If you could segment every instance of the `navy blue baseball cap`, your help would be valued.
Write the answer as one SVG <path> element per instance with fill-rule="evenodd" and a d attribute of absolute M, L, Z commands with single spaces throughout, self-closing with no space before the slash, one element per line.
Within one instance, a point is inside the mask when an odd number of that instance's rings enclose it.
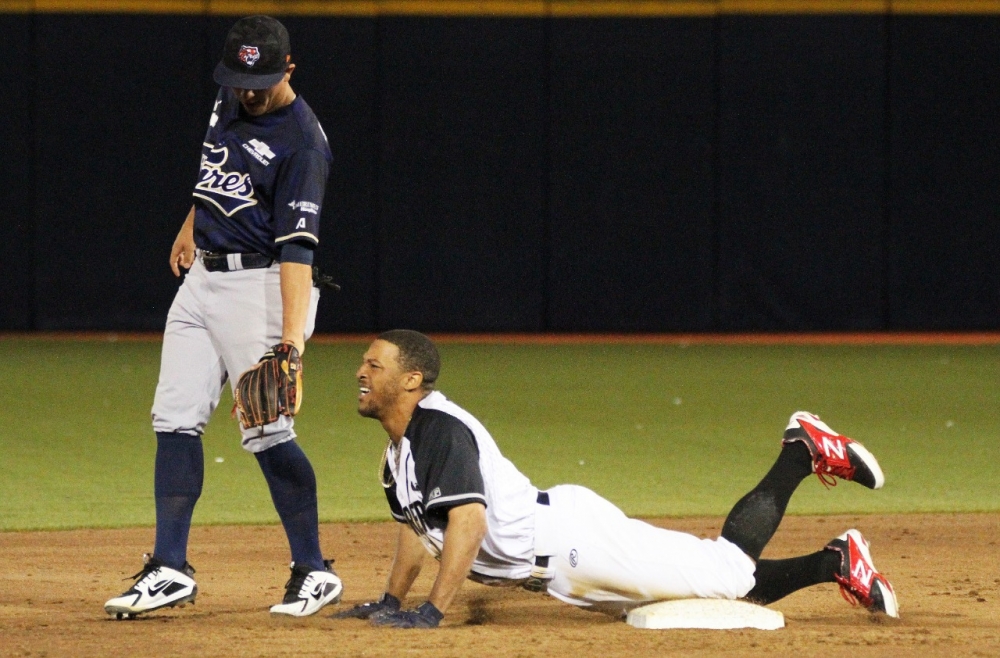
<path fill-rule="evenodd" d="M 240 19 L 231 29 L 226 38 L 222 59 L 215 68 L 213 78 L 218 85 L 242 89 L 266 89 L 281 81 L 290 62 L 290 42 L 287 30 L 279 21 L 269 16 L 256 15 Z"/>

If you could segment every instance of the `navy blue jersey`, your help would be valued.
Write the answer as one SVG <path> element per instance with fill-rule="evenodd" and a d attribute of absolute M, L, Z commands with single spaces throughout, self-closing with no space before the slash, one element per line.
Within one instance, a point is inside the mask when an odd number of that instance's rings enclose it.
<path fill-rule="evenodd" d="M 332 156 L 324 133 L 314 113 L 300 96 L 287 106 L 256 118 L 244 113 L 236 96 L 230 88 L 222 87 L 218 94 L 203 145 L 200 173 L 193 194 L 196 208 L 194 235 L 197 248 L 214 252 L 261 253 L 278 260 L 282 245 L 293 241 L 315 246 L 318 242 L 320 214 Z"/>

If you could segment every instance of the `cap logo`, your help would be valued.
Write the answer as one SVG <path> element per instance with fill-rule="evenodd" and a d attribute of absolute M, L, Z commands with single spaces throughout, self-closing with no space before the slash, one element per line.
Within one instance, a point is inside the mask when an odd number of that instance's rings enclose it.
<path fill-rule="evenodd" d="M 255 46 L 242 45 L 238 54 L 238 59 L 243 62 L 246 66 L 251 67 L 260 59 L 260 50 Z"/>

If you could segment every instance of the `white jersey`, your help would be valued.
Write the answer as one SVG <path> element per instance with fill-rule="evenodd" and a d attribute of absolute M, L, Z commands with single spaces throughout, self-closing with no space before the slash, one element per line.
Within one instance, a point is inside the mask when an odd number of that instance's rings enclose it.
<path fill-rule="evenodd" d="M 408 523 L 435 557 L 440 559 L 450 507 L 477 502 L 486 505 L 488 531 L 474 562 L 470 578 L 489 584 L 528 579 L 537 556 L 547 558 L 550 594 L 566 602 L 583 607 L 618 614 L 631 607 L 652 601 L 680 598 L 740 598 L 754 586 L 754 561 L 725 538 L 710 540 L 660 528 L 629 518 L 610 502 L 582 486 L 560 485 L 539 496 L 538 490 L 500 452 L 491 435 L 479 421 L 436 391 L 421 400 L 398 447 L 388 446 L 381 478 L 395 520 Z"/>
<path fill-rule="evenodd" d="M 434 556 L 440 559 L 449 508 L 478 501 L 486 506 L 488 530 L 472 569 L 476 574 L 505 579 L 520 579 L 528 577 L 532 565 L 535 509 L 537 490 L 500 451 L 487 429 L 473 416 L 435 390 L 420 402 L 397 448 L 388 447 L 383 481 L 394 518 L 411 526 Z"/>

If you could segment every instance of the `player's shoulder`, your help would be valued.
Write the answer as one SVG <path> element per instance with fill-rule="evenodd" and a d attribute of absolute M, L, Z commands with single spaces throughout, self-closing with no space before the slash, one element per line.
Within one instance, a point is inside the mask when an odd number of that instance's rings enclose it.
<path fill-rule="evenodd" d="M 218 127 L 223 128 L 227 126 L 239 117 L 240 104 L 238 98 L 233 90 L 228 87 L 219 87 L 215 98 L 213 102 L 212 113 L 210 120 L 210 128 Z"/>
<path fill-rule="evenodd" d="M 418 403 L 418 409 L 420 413 L 435 422 L 450 424 L 458 424 L 474 432 L 478 431 L 483 425 L 470 413 L 449 399 L 439 391 L 432 391 Z"/>
<path fill-rule="evenodd" d="M 292 113 L 301 137 L 301 147 L 319 152 L 330 162 L 332 157 L 327 137 L 318 119 L 312 109 L 302 96 L 297 96 L 291 107 Z"/>
<path fill-rule="evenodd" d="M 436 410 L 452 417 L 465 426 L 478 438 L 492 437 L 489 432 L 476 416 L 449 399 L 439 391 L 434 391 L 418 403 L 421 408 Z"/>
<path fill-rule="evenodd" d="M 432 444 L 441 447 L 455 441 L 467 441 L 475 445 L 478 422 L 469 414 L 437 392 L 433 392 L 419 403 L 408 428 L 407 434 L 415 451 L 425 449 Z"/>
<path fill-rule="evenodd" d="M 438 434 L 443 433 L 451 434 L 455 433 L 472 435 L 472 428 L 460 418 L 442 409 L 418 407 L 413 416 L 409 428 L 415 436 L 422 436 L 428 433 Z"/>

